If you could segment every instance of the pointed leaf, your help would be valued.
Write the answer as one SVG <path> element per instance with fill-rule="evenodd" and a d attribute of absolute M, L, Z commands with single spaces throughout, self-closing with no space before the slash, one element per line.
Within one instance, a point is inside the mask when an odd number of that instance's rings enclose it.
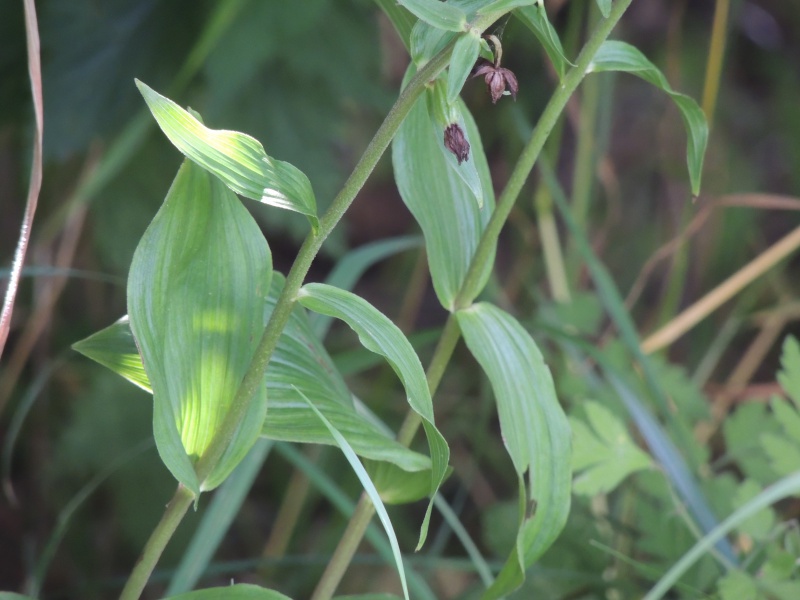
<path fill-rule="evenodd" d="M 470 30 L 459 37 L 454 47 L 448 72 L 447 79 L 447 103 L 452 104 L 456 101 L 465 82 L 477 60 L 480 47 L 480 33 L 475 30 Z"/>
<path fill-rule="evenodd" d="M 305 284 L 298 294 L 298 301 L 308 309 L 343 320 L 356 332 L 363 346 L 369 350 L 385 357 L 404 385 L 411 408 L 421 416 L 431 452 L 432 469 L 429 493 L 434 496 L 446 474 L 449 457 L 449 448 L 444 438 L 435 426 L 432 402 L 424 371 L 418 357 L 405 336 L 390 320 L 359 296 L 324 284 Z M 423 544 L 426 537 L 432 505 L 431 500 L 424 518 L 418 548 Z"/>
<path fill-rule="evenodd" d="M 136 84 L 161 129 L 180 152 L 221 179 L 233 191 L 246 197 L 280 208 L 295 211 L 308 216 L 316 229 L 317 222 L 315 197 L 307 176 L 291 164 L 267 156 L 260 142 L 248 135 L 233 131 L 209 129 L 195 117 L 171 100 L 159 94 L 137 79 Z"/>
<path fill-rule="evenodd" d="M 491 179 L 477 129 L 466 107 L 459 101 L 455 106 L 460 107 L 464 120 L 465 131 L 470 143 L 470 162 L 474 161 L 480 179 L 484 197 L 483 208 L 478 207 L 469 188 L 448 164 L 441 146 L 441 132 L 434 134 L 426 101 L 419 100 L 404 121 L 392 145 L 392 158 L 397 186 L 405 203 L 423 230 L 434 288 L 441 303 L 448 310 L 452 310 L 453 301 L 460 288 L 494 205 Z M 488 279 L 494 260 L 492 255 L 481 276 L 483 283 Z"/>
<path fill-rule="evenodd" d="M 307 403 L 329 430 L 358 477 L 365 491 L 371 500 L 380 520 L 384 527 L 390 542 L 397 567 L 400 577 L 405 599 L 409 600 L 408 590 L 402 557 L 394 530 L 391 521 L 378 493 L 369 476 L 351 447 L 345 439 L 314 405 L 311 401 L 306 398 Z"/>
<path fill-rule="evenodd" d="M 477 11 L 480 15 L 495 13 L 493 12 L 504 13 L 517 8 L 524 7 L 537 4 L 542 5 L 544 0 L 494 0 Z"/>
<path fill-rule="evenodd" d="M 622 71 L 636 75 L 667 93 L 680 111 L 688 135 L 687 150 L 687 160 L 692 192 L 695 196 L 699 195 L 703 162 L 708 140 L 708 126 L 703 112 L 696 102 L 688 96 L 674 91 L 660 70 L 654 65 L 634 46 L 621 41 L 606 41 L 599 48 L 587 72 Z"/>
<path fill-rule="evenodd" d="M 560 79 L 564 76 L 569 61 L 565 57 L 562 44 L 557 33 L 547 17 L 543 1 L 536 6 L 525 7 L 517 9 L 514 14 L 532 31 L 544 49 Z"/>
<path fill-rule="evenodd" d="M 163 599 L 165 600 L 291 600 L 289 597 L 276 591 L 249 584 L 237 584 L 228 586 L 202 589 L 176 595 Z"/>
<path fill-rule="evenodd" d="M 129 325 L 129 319 L 126 315 L 113 324 L 72 345 L 73 349 L 104 366 L 146 391 L 152 393 L 152 388 L 146 373 Z"/>
<path fill-rule="evenodd" d="M 611 10 L 611 0 L 596 0 L 597 5 L 603 18 L 608 18 Z"/>
<path fill-rule="evenodd" d="M 263 299 L 267 293 L 272 272 L 270 249 L 251 215 L 219 180 L 187 160 L 180 169 L 164 203 L 143 236 L 134 254 L 128 281 L 128 304 L 131 329 L 138 345 L 154 395 L 154 433 L 160 456 L 174 476 L 195 493 L 218 486 L 247 452 L 259 434 L 266 409 L 266 389 L 257 392 L 243 421 L 214 472 L 203 482 L 197 481 L 193 465 L 210 445 L 248 367 L 263 325 Z"/>
<path fill-rule="evenodd" d="M 398 0 L 398 3 L 407 9 L 421 20 L 439 29 L 450 31 L 464 31 L 467 19 L 464 11 L 451 4 L 442 2 L 439 0 Z"/>
<path fill-rule="evenodd" d="M 524 581 L 524 571 L 542 555 L 558 536 L 566 521 L 570 505 L 571 465 L 571 434 L 566 417 L 556 397 L 551 375 L 534 341 L 516 319 L 491 304 L 479 303 L 456 313 L 467 346 L 489 378 L 496 399 L 502 435 L 518 476 L 529 472 L 528 490 L 521 486 L 521 504 L 525 513 L 534 512 L 521 523 L 515 548 L 496 582 L 485 594 L 483 598 L 496 598 L 511 592 Z"/>

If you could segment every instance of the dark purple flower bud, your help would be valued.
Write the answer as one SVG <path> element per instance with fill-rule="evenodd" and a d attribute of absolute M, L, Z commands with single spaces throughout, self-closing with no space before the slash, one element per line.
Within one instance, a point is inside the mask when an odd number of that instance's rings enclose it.
<path fill-rule="evenodd" d="M 459 165 L 464 161 L 468 160 L 469 156 L 470 145 L 466 139 L 463 131 L 457 123 L 452 123 L 445 128 L 444 135 L 444 146 L 456 156 Z"/>

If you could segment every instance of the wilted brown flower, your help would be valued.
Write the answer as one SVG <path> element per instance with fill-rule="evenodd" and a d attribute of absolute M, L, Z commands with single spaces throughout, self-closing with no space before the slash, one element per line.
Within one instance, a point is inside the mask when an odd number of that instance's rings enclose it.
<path fill-rule="evenodd" d="M 475 71 L 473 77 L 484 76 L 486 84 L 490 92 L 493 104 L 497 102 L 507 89 L 515 100 L 519 87 L 516 77 L 513 72 L 508 69 L 497 66 L 485 60 Z"/>
<path fill-rule="evenodd" d="M 464 161 L 468 160 L 469 156 L 470 144 L 466 139 L 463 131 L 457 123 L 452 123 L 445 128 L 444 135 L 444 146 L 456 156 L 459 165 Z"/>

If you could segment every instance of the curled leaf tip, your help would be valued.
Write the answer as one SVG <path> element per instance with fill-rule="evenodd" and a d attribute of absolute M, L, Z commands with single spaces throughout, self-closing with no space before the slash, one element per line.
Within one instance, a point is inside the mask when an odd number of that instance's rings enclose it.
<path fill-rule="evenodd" d="M 444 135 L 444 144 L 447 149 L 455 155 L 458 161 L 459 165 L 464 161 L 468 160 L 469 156 L 470 146 L 461 127 L 456 123 L 452 123 L 445 128 Z"/>

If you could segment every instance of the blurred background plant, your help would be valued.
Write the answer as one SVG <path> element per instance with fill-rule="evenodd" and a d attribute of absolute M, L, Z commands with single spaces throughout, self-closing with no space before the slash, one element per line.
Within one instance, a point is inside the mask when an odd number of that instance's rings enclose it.
<path fill-rule="evenodd" d="M 143 545 L 174 483 L 149 443 L 152 413 L 148 395 L 74 353 L 69 346 L 125 314 L 125 280 L 135 246 L 163 198 L 181 159 L 153 124 L 133 83 L 134 76 L 201 112 L 208 126 L 244 131 L 263 141 L 268 154 L 292 163 L 309 175 L 322 211 L 338 189 L 395 98 L 408 58 L 402 43 L 375 3 L 365 0 L 246 1 L 202 2 L 47 0 L 39 3 L 45 113 L 44 186 L 12 329 L 0 369 L 0 433 L 5 497 L 0 502 L 0 589 L 19 589 L 32 582 L 49 598 L 113 596 Z M 632 43 L 663 70 L 673 88 L 701 100 L 712 130 L 701 197 L 692 200 L 685 171 L 685 135 L 678 113 L 664 95 L 638 79 L 606 73 L 585 80 L 546 149 L 582 232 L 621 290 L 654 364 L 674 417 L 664 428 L 683 452 L 718 520 L 723 518 L 778 478 L 800 469 L 800 354 L 787 343 L 780 386 L 776 378 L 784 336 L 797 331 L 796 261 L 769 262 L 708 310 L 684 336 L 648 337 L 718 285 L 792 229 L 800 202 L 800 77 L 800 15 L 778 0 L 697 2 L 634 2 L 614 36 Z M 697 531 L 662 471 L 669 471 L 640 422 L 628 428 L 624 394 L 647 396 L 646 388 L 631 377 L 615 387 L 611 370 L 628 375 L 633 360 L 604 315 L 604 299 L 574 237 L 550 225 L 552 186 L 540 186 L 535 201 L 520 201 L 502 238 L 489 294 L 522 317 L 540 341 L 576 434 L 574 502 L 567 528 L 516 597 L 637 598 L 695 542 Z M 203 579 L 203 584 L 260 579 L 297 598 L 307 597 L 347 521 L 324 498 L 324 472 L 352 499 L 361 487 L 337 453 L 278 445 L 268 458 Z M 515 538 L 515 480 L 497 436 L 489 389 L 474 376 L 474 363 L 465 355 L 453 362 L 435 399 L 437 421 L 451 445 L 454 474 L 442 490 L 492 566 L 499 565 Z M 760 513 L 728 538 L 741 568 L 725 574 L 709 554 L 683 577 L 678 596 L 800 598 L 793 565 L 800 554 L 796 499 Z M 504 65 L 516 73 L 520 87 L 516 102 L 492 103 L 481 80 L 468 82 L 462 95 L 478 121 L 496 188 L 500 189 L 558 78 L 529 29 L 512 17 L 501 29 Z M 21 2 L 0 0 L 0 254 L 7 265 L 17 236 L 29 166 L 31 117 Z M 446 315 L 435 299 L 419 248 L 410 242 L 362 275 L 354 288 L 408 332 L 425 362 Z M 313 267 L 311 279 L 321 279 L 365 245 L 418 231 L 393 184 L 390 160 L 386 156 Z M 450 528 L 435 516 L 429 545 L 409 561 L 440 598 L 473 597 L 480 583 Z M 386 421 L 395 424 L 403 417 L 385 398 L 396 392 L 389 371 L 355 346 L 352 334 L 334 326 L 327 344 L 353 391 Z M 268 236 L 278 270 L 289 268 L 306 226 L 303 216 L 247 203 Z M 551 1 L 546 6 L 569 58 L 580 48 L 588 25 L 600 16 L 592 3 Z M 396 575 L 364 545 L 342 589 L 395 588 Z M 152 581 L 166 583 L 208 506 L 188 516 Z M 391 510 L 403 548 L 413 547 L 422 506 Z M 565 279 L 560 281 L 544 259 L 559 242 L 563 238 Z M 602 346 L 603 357 L 589 355 L 580 342 Z M 296 523 L 284 512 L 298 497 Z"/>

